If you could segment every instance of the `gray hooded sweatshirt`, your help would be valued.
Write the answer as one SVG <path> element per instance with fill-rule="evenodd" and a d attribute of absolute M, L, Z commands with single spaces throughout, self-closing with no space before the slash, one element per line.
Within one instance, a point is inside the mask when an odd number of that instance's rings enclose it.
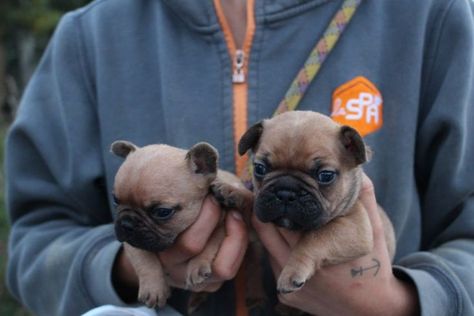
<path fill-rule="evenodd" d="M 7 204 L 12 226 L 9 245 L 8 284 L 12 294 L 37 315 L 76 315 L 102 304 L 123 305 L 111 284 L 111 269 L 120 244 L 116 241 L 112 224 L 114 213 L 111 195 L 113 179 L 121 161 L 108 152 L 110 144 L 117 139 L 127 139 L 139 145 L 162 143 L 187 148 L 199 141 L 209 141 L 220 151 L 220 167 L 233 171 L 234 165 L 232 62 L 212 0 L 97 0 L 86 7 L 64 15 L 23 97 L 17 117 L 8 135 L 6 153 L 6 180 Z M 394 266 L 396 275 L 415 283 L 419 296 L 422 315 L 474 315 L 474 25 L 469 0 L 364 0 L 362 4 L 300 104 L 299 109 L 331 114 L 331 110 L 370 128 L 365 139 L 375 154 L 365 169 L 375 186 L 378 203 L 382 205 L 394 224 L 398 246 Z M 256 0 L 254 10 L 256 28 L 247 60 L 248 103 L 246 111 L 249 125 L 271 115 L 331 18 L 341 5 L 341 0 Z M 205 315 L 232 315 L 233 309 L 232 281 L 209 299 L 199 313 Z M 176 290 L 170 303 L 181 310 L 186 293 Z M 365 77 L 362 83 L 353 78 Z M 270 307 L 264 314 L 273 314 Z"/>

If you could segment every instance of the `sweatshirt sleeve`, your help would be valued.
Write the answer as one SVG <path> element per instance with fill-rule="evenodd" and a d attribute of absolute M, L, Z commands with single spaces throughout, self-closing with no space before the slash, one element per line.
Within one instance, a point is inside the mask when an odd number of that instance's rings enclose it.
<path fill-rule="evenodd" d="M 7 281 L 10 290 L 26 307 L 37 315 L 78 315 L 98 305 L 107 304 L 123 305 L 113 288 L 111 280 L 111 269 L 120 245 L 115 239 L 111 214 L 104 183 L 103 160 L 93 86 L 87 78 L 82 52 L 79 29 L 76 24 L 77 13 L 70 13 L 62 19 L 23 97 L 17 117 L 8 134 L 6 144 L 6 192 L 7 206 L 12 226 L 9 242 L 9 254 Z"/>
<path fill-rule="evenodd" d="M 451 0 L 437 22 L 439 28 L 432 33 L 434 38 L 428 47 L 424 80 L 425 84 L 421 102 L 416 153 L 416 174 L 422 206 L 422 251 L 407 256 L 397 263 L 395 273 L 411 278 L 417 288 L 420 300 L 422 315 L 474 315 L 474 69 L 474 25 L 469 0 Z"/>

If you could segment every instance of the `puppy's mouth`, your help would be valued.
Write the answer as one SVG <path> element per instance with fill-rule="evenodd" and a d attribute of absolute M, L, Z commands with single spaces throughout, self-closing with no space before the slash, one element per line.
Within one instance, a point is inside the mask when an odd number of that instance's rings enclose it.
<path fill-rule="evenodd" d="M 166 234 L 160 233 L 156 230 L 150 229 L 144 221 L 137 216 L 132 216 L 127 215 L 123 216 L 120 216 L 116 219 L 114 228 L 117 238 L 120 242 L 126 242 L 134 247 L 153 252 L 160 252 L 172 245 L 176 237 L 174 234 Z"/>
<path fill-rule="evenodd" d="M 287 208 L 283 206 L 277 206 L 273 205 L 269 207 L 261 206 L 255 206 L 256 215 L 259 220 L 263 222 L 271 222 L 280 227 L 291 230 L 298 231 L 302 231 L 317 230 L 329 221 L 324 215 L 317 215 L 322 213 L 318 208 L 301 208 L 299 207 Z M 257 200 L 255 204 L 260 204 Z"/>
<path fill-rule="evenodd" d="M 284 228 L 291 230 L 303 230 L 303 227 L 290 219 L 287 217 L 283 216 L 274 220 L 273 219 L 273 223 L 278 226 Z"/>
<path fill-rule="evenodd" d="M 271 222 L 278 226 L 291 230 L 297 230 L 304 231 L 317 229 L 324 225 L 328 220 L 327 213 L 318 198 L 308 185 L 291 176 L 282 176 L 261 188 L 256 197 L 254 206 L 257 218 L 263 222 Z"/>

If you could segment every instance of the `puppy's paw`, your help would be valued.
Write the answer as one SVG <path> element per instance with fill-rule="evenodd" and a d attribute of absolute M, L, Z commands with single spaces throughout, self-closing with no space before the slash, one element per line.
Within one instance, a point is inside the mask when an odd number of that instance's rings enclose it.
<path fill-rule="evenodd" d="M 286 266 L 281 273 L 278 280 L 277 285 L 277 292 L 280 294 L 287 294 L 296 291 L 300 290 L 304 285 L 307 280 L 311 276 L 305 273 L 300 269 L 295 269 L 290 266 Z"/>
<path fill-rule="evenodd" d="M 217 180 L 211 184 L 211 190 L 213 194 L 216 199 L 224 208 L 233 209 L 239 209 L 242 203 L 242 202 L 238 195 L 235 191 L 235 187 L 224 182 Z"/>
<path fill-rule="evenodd" d="M 190 262 L 188 266 L 187 273 L 186 285 L 188 289 L 190 289 L 200 285 L 212 275 L 211 262 L 205 261 L 199 261 L 197 262 Z"/>
<path fill-rule="evenodd" d="M 144 282 L 140 284 L 138 300 L 147 306 L 151 308 L 158 307 L 163 308 L 166 304 L 167 300 L 171 294 L 170 287 L 164 282 Z"/>
<path fill-rule="evenodd" d="M 229 173 L 225 172 L 220 172 L 218 177 L 212 182 L 211 187 L 211 191 L 219 203 L 225 208 L 229 209 L 233 209 L 244 210 L 251 206 L 253 202 L 253 193 L 247 189 L 237 177 Z"/>

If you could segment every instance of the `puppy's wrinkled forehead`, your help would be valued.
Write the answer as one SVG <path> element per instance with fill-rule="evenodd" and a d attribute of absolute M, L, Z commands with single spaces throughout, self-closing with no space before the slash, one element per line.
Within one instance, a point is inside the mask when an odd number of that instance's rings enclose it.
<path fill-rule="evenodd" d="M 332 160 L 340 155 L 342 149 L 339 137 L 340 126 L 336 123 L 326 116 L 313 112 L 287 112 L 264 122 L 264 129 L 257 152 L 257 157 L 264 156 L 278 164 L 273 166 L 280 168 L 307 168 L 309 162 L 313 159 L 330 159 Z M 278 159 L 272 159 L 272 157 L 278 157 Z"/>
<path fill-rule="evenodd" d="M 164 203 L 173 203 L 179 200 L 186 200 L 186 194 L 192 195 L 198 189 L 202 181 L 202 188 L 206 189 L 206 183 L 190 171 L 186 164 L 186 151 L 184 150 L 165 145 L 151 145 L 139 149 L 134 152 L 129 154 L 123 164 L 118 171 L 116 176 L 114 192 L 123 201 L 130 204 L 139 204 L 153 201 Z M 178 191 L 180 196 L 175 196 Z M 192 187 L 189 183 L 193 183 Z M 190 187 L 194 188 L 192 191 Z"/>

